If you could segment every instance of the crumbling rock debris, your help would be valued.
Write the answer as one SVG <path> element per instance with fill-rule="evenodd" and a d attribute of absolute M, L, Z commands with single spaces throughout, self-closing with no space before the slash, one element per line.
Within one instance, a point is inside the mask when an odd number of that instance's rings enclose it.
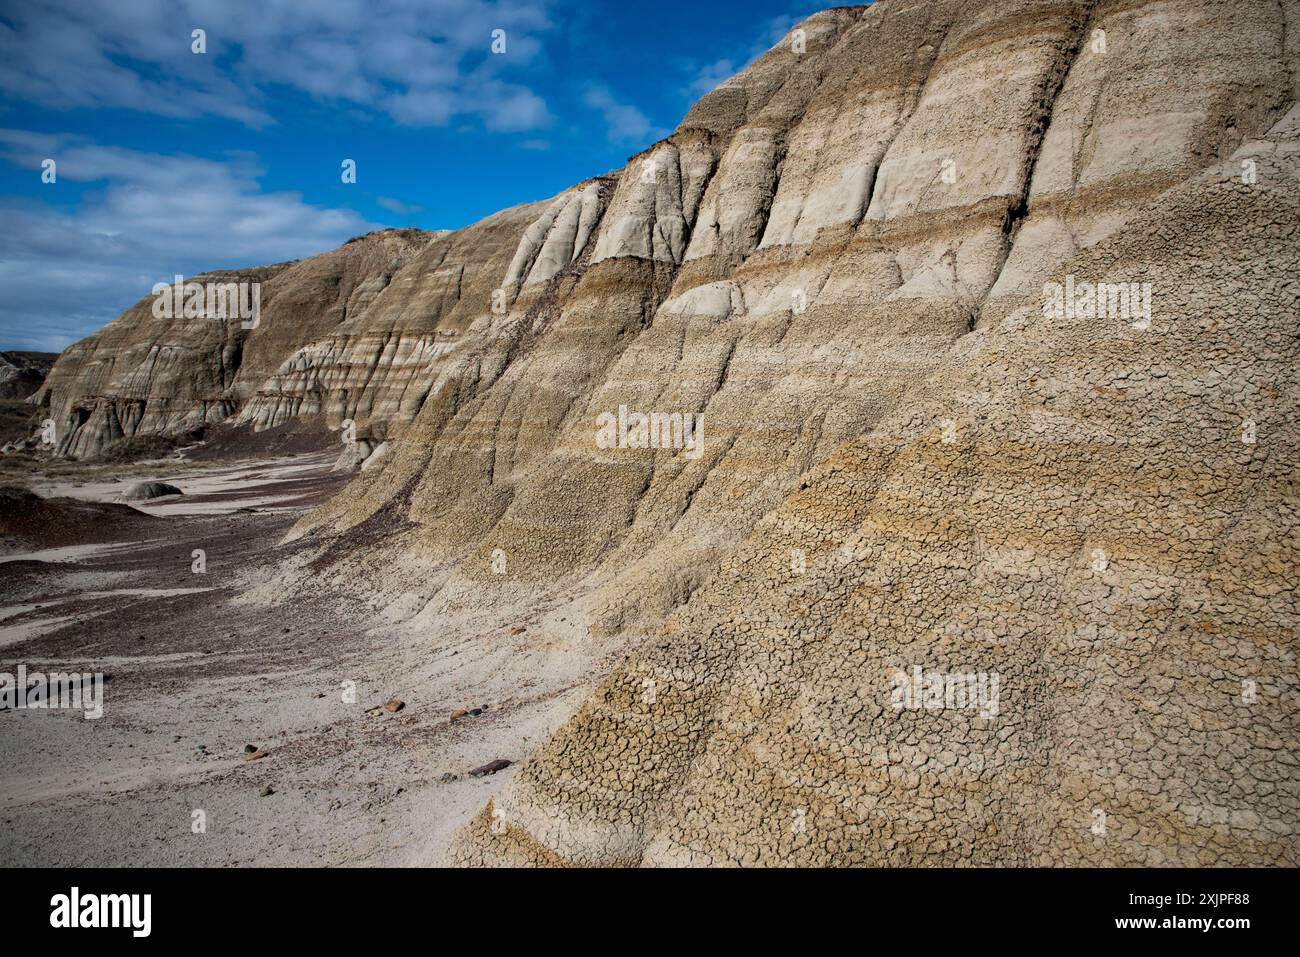
<path fill-rule="evenodd" d="M 510 766 L 513 762 L 506 759 L 496 759 L 468 772 L 471 776 L 480 777 L 494 774 Z"/>

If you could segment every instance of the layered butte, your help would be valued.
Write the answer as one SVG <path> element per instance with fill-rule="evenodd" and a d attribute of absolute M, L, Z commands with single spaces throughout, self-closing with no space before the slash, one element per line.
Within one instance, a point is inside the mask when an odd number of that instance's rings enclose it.
<path fill-rule="evenodd" d="M 153 434 L 180 434 L 223 421 L 243 409 L 259 387 L 302 343 L 324 336 L 351 315 L 365 310 L 403 264 L 429 241 L 432 234 L 419 230 L 384 230 L 353 240 L 336 250 L 298 262 L 183 278 L 204 287 L 257 283 L 260 312 L 256 320 L 184 316 L 181 294 L 171 317 L 155 307 L 159 296 L 151 294 L 98 332 L 70 346 L 59 357 L 33 402 L 48 407 L 56 426 L 58 453 L 73 458 L 91 458 L 122 439 Z"/>

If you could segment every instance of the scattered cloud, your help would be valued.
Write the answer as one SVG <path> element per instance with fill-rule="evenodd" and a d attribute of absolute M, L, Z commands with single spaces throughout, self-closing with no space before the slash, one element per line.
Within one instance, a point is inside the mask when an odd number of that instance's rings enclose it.
<path fill-rule="evenodd" d="M 424 207 L 413 204 L 409 204 L 395 198 L 384 196 L 380 196 L 375 199 L 377 205 L 396 214 L 403 216 L 412 216 L 422 211 Z"/>
<path fill-rule="evenodd" d="M 620 145 L 641 144 L 667 136 L 670 131 L 653 125 L 646 115 L 637 107 L 618 101 L 607 87 L 592 84 L 584 93 L 583 103 L 602 114 L 606 127 L 606 134 L 609 141 Z"/>
<path fill-rule="evenodd" d="M 511 75 L 524 69 L 543 52 L 539 36 L 553 30 L 549 0 L 336 0 L 314 4 L 300 0 L 136 0 L 130 3 L 86 3 L 82 0 L 46 0 L 39 4 L 9 4 L 0 25 L 0 95 L 53 108 L 125 108 L 174 118 L 223 117 L 257 128 L 275 122 L 269 107 L 273 88 L 288 88 L 320 102 L 366 108 L 408 125 L 444 125 L 459 117 L 477 117 L 488 129 L 506 131 L 542 128 L 551 122 L 544 100 Z M 492 53 L 492 30 L 505 30 L 505 52 Z M 193 52 L 193 30 L 204 30 L 205 53 Z"/>
<path fill-rule="evenodd" d="M 697 98 L 712 91 L 723 82 L 738 72 L 740 68 L 729 58 L 725 58 L 694 68 L 695 77 L 687 83 L 687 91 L 692 98 Z"/>
<path fill-rule="evenodd" d="M 460 137 L 486 132 L 512 135 L 522 150 L 571 152 L 575 142 L 596 153 L 642 147 L 669 134 L 636 97 L 644 81 L 608 83 L 567 74 L 559 84 L 552 56 L 564 61 L 564 26 L 573 24 L 573 0 L 143 0 L 114 4 L 45 0 L 35 4 L 6 4 L 0 19 L 0 111 L 46 113 L 46 117 L 9 120 L 13 126 L 35 127 L 68 110 L 66 128 L 79 126 L 90 135 L 37 133 L 27 129 L 0 130 L 0 158 L 24 170 L 21 186 L 0 199 L 0 278 L 7 296 L 0 328 L 5 345 L 57 349 L 101 325 L 170 275 L 284 260 L 318 253 L 377 226 L 361 213 L 306 201 L 298 192 L 268 190 L 258 154 L 204 146 L 230 142 L 228 122 L 261 132 L 257 147 L 276 170 L 303 124 L 326 110 L 352 129 L 379 118 L 401 127 L 393 136 Z M 702 62 L 678 62 L 684 90 L 692 101 L 780 40 L 800 18 L 792 15 L 764 21 L 751 42 L 722 46 Z M 181 129 L 185 153 L 152 152 L 113 144 L 115 117 L 84 114 L 123 109 L 144 113 L 161 129 Z M 409 199 L 351 191 L 351 196 L 408 221 L 425 211 Z M 45 157 L 57 157 L 59 180 L 73 189 L 35 186 L 33 174 Z M 380 186 L 436 206 L 413 186 Z M 194 30 L 205 30 L 206 52 L 192 52 Z M 496 30 L 505 30 L 504 47 L 492 48 Z"/>
<path fill-rule="evenodd" d="M 739 72 L 783 40 L 794 26 L 807 18 L 807 14 L 787 13 L 764 20 L 759 25 L 751 42 L 735 50 L 728 56 L 704 63 L 685 61 L 681 63 L 682 72 L 688 77 L 683 88 L 684 96 L 692 101 L 711 91 L 727 79 Z"/>
<path fill-rule="evenodd" d="M 182 155 L 170 156 L 96 144 L 73 136 L 0 129 L 0 159 L 34 170 L 45 156 L 58 156 L 57 178 L 88 185 L 73 209 L 53 203 L 58 184 L 48 185 L 52 200 L 0 198 L 0 287 L 6 291 L 5 342 L 16 348 L 60 350 L 145 296 L 153 284 L 179 272 L 190 275 L 214 268 L 245 266 L 295 259 L 321 252 L 378 226 L 352 211 L 307 205 L 296 192 L 262 192 L 256 157 L 243 151 L 228 154 L 220 161 Z"/>

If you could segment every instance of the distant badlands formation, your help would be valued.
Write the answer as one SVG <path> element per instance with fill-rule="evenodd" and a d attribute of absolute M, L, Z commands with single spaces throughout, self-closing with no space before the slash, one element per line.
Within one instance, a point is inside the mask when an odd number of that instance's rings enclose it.
<path fill-rule="evenodd" d="M 432 620 L 453 602 L 512 608 L 562 597 L 622 659 L 456 841 L 458 863 L 697 864 L 1298 864 L 1297 643 L 1300 191 L 1298 187 L 1300 1 L 887 0 L 816 13 L 758 61 L 699 101 L 674 133 L 611 173 L 444 235 L 385 229 L 308 260 L 214 277 L 263 283 L 259 324 L 154 319 L 148 298 L 61 356 L 36 399 L 57 423 L 61 454 L 89 458 L 122 438 L 233 422 L 261 430 L 312 415 L 389 445 L 387 454 L 291 533 L 315 536 L 315 563 L 292 587 L 359 587 Z M 703 423 L 701 445 L 597 440 L 598 420 L 622 409 Z M 1065 310 L 1044 309 L 1045 291 L 1068 285 L 1078 298 Z"/>

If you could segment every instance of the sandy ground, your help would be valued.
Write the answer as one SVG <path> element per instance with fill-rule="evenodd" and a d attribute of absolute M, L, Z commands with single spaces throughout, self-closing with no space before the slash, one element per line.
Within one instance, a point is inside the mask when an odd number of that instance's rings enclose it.
<path fill-rule="evenodd" d="M 515 768 L 475 778 L 468 771 L 500 757 L 517 763 L 536 749 L 605 668 L 571 606 L 533 607 L 524 617 L 507 608 L 433 616 L 427 608 L 374 609 L 358 594 L 276 602 L 276 574 L 298 546 L 278 544 L 295 519 L 336 491 L 349 476 L 329 471 L 336 455 L 332 453 L 230 464 L 147 463 L 30 480 L 38 494 L 110 502 L 135 480 L 153 478 L 177 484 L 186 494 L 142 507 L 166 521 L 147 539 L 6 555 L 0 565 L 0 670 L 104 672 L 104 717 L 92 720 L 75 711 L 13 710 L 0 711 L 0 865 L 424 865 L 441 863 L 451 834 L 505 784 Z M 406 704 L 396 713 L 369 711 L 395 696 Z M 206 573 L 191 571 L 193 549 L 206 552 Z M 449 721 L 456 708 L 483 708 L 480 715 Z M 250 743 L 267 753 L 257 761 L 242 760 Z"/>

